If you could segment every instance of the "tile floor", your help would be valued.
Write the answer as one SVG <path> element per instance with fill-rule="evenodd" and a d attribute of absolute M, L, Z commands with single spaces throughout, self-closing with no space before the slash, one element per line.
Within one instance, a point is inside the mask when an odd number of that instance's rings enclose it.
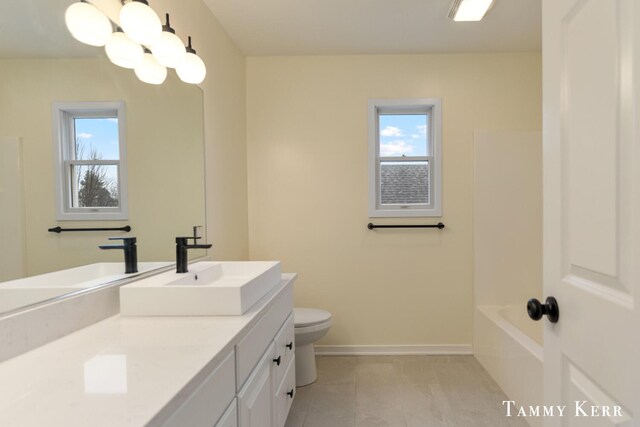
<path fill-rule="evenodd" d="M 285 427 L 358 427 L 395 426 L 420 427 L 472 427 L 529 426 L 523 419 L 505 418 L 502 403 L 506 396 L 473 356 L 362 356 L 344 357 L 317 357 L 318 380 L 314 384 L 299 388 Z"/>

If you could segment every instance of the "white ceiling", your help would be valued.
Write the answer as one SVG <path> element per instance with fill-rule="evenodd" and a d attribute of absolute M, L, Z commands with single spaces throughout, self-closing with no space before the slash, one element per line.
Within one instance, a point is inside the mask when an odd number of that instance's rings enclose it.
<path fill-rule="evenodd" d="M 497 0 L 483 21 L 476 23 L 454 23 L 447 18 L 451 0 L 204 0 L 245 55 L 384 54 L 458 52 L 494 52 L 537 51 L 541 49 L 541 0 Z M 64 12 L 68 6 L 78 0 L 0 0 L 0 58 L 23 57 L 104 57 L 103 49 L 83 45 L 71 37 L 64 24 Z"/>
<path fill-rule="evenodd" d="M 334 54 L 404 54 L 454 52 L 508 52 L 541 50 L 541 0 L 495 0 L 494 6 L 481 22 L 455 23 L 447 18 L 452 0 L 204 0 L 221 24 L 245 55 L 311 55 Z"/>

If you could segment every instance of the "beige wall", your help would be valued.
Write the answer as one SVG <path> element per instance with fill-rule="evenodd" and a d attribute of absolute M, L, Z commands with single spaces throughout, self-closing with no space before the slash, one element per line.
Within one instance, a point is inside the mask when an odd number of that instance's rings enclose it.
<path fill-rule="evenodd" d="M 2 132 L 22 139 L 24 168 L 24 218 L 26 253 L 26 276 L 102 261 L 122 261 L 122 253 L 118 251 L 100 251 L 98 245 L 109 244 L 107 237 L 125 235 L 121 233 L 97 232 L 56 234 L 47 232 L 49 227 L 119 227 L 129 223 L 133 229 L 130 235 L 138 237 L 138 256 L 140 261 L 171 261 L 175 258 L 174 236 L 190 232 L 192 225 L 205 223 L 202 92 L 198 87 L 183 84 L 176 76 L 170 76 L 162 87 L 140 83 L 132 72 L 113 66 L 107 59 L 25 59 L 21 60 L 0 60 L 0 80 L 2 84 L 0 103 L 0 128 Z M 129 213 L 128 221 L 56 221 L 55 210 L 56 173 L 54 167 L 55 140 L 53 136 L 52 107 L 53 102 L 74 102 L 78 101 L 125 101 L 125 115 Z M 174 209 L 174 204 L 185 208 Z"/>
<path fill-rule="evenodd" d="M 240 260 L 248 258 L 249 251 L 248 246 L 246 128 L 245 63 L 245 58 L 217 21 L 215 17 L 202 0 L 154 0 L 151 5 L 158 14 L 170 12 L 172 26 L 184 41 L 188 35 L 193 37 L 194 47 L 207 66 L 207 77 L 200 86 L 204 92 L 204 103 L 206 186 L 206 202 L 208 241 L 214 245 L 211 252 L 214 258 L 220 260 Z"/>
<path fill-rule="evenodd" d="M 541 128 L 541 59 L 538 53 L 524 54 L 299 57 L 255 57 L 247 59 L 247 126 L 250 254 L 252 259 L 282 259 L 284 270 L 301 274 L 296 284 L 296 305 L 325 308 L 334 314 L 333 326 L 323 345 L 470 344 L 472 340 L 473 256 L 472 234 L 473 166 L 473 131 L 480 129 L 503 130 L 536 130 Z M 411 98 L 440 96 L 443 101 L 443 218 L 446 230 L 367 231 L 367 99 L 372 98 Z M 438 220 L 380 220 L 376 222 L 434 222 Z"/>

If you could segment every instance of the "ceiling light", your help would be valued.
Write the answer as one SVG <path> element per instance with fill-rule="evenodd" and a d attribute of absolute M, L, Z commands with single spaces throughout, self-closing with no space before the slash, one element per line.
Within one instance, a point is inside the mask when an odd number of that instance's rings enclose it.
<path fill-rule="evenodd" d="M 131 40 L 127 35 L 122 32 L 122 29 L 118 28 L 111 36 L 105 46 L 105 50 L 108 57 L 114 64 L 124 68 L 133 69 L 143 61 L 143 47 Z"/>
<path fill-rule="evenodd" d="M 126 34 L 134 41 L 142 45 L 151 46 L 162 33 L 162 25 L 157 15 L 148 5 L 147 0 L 131 0 L 122 7 L 119 15 L 120 21 L 120 25 Z"/>
<path fill-rule="evenodd" d="M 185 57 L 186 53 L 185 47 L 182 41 L 179 37 L 175 35 L 175 30 L 170 26 L 169 15 L 167 12 L 166 17 L 166 24 L 162 28 L 163 30 L 160 37 L 157 39 L 151 47 L 152 53 L 159 63 L 167 67 L 175 68 L 182 63 Z"/>
<path fill-rule="evenodd" d="M 454 0 L 449 13 L 449 18 L 457 22 L 464 21 L 480 21 L 491 7 L 495 0 Z"/>
<path fill-rule="evenodd" d="M 201 83 L 204 79 L 206 75 L 206 68 L 204 63 L 200 57 L 196 55 L 196 51 L 191 47 L 191 37 L 188 37 L 188 46 L 186 46 L 186 54 L 182 63 L 176 68 L 176 72 L 181 80 L 186 83 L 197 84 Z"/>
<path fill-rule="evenodd" d="M 107 56 L 115 65 L 125 68 L 133 69 L 140 80 L 150 84 L 162 84 L 167 76 L 167 67 L 174 68 L 180 79 L 185 83 L 200 84 L 206 76 L 206 66 L 191 45 L 191 36 L 186 47 L 170 25 L 169 14 L 166 14 L 166 24 L 163 26 L 155 12 L 149 6 L 147 0 L 109 0 L 116 5 L 123 4 L 114 16 L 114 7 L 105 8 L 106 4 L 101 0 L 91 0 L 88 4 L 86 0 L 82 0 L 68 7 L 65 15 L 66 24 L 74 38 L 84 43 L 95 46 L 104 46 Z M 116 26 L 116 31 L 112 33 L 112 21 Z"/>
<path fill-rule="evenodd" d="M 66 25 L 72 36 L 77 40 L 83 43 L 93 46 L 104 46 L 111 36 L 112 28 L 110 21 L 103 13 L 94 6 L 88 3 L 82 1 L 71 5 L 66 9 L 65 16 Z"/>
<path fill-rule="evenodd" d="M 162 84 L 166 78 L 167 74 L 167 69 L 157 61 L 153 54 L 147 49 L 145 49 L 142 61 L 134 70 L 137 77 L 145 83 L 157 85 Z"/>

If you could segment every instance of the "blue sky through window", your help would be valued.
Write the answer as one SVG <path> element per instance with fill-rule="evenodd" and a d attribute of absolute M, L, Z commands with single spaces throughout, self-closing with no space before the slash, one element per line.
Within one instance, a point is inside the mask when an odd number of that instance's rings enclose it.
<path fill-rule="evenodd" d="M 380 156 L 384 157 L 421 156 L 428 156 L 428 151 L 427 137 L 428 133 L 427 129 L 428 123 L 426 114 L 380 114 L 379 119 Z"/>
<path fill-rule="evenodd" d="M 102 160 L 119 160 L 119 151 L 118 124 L 116 118 L 75 118 L 75 127 L 76 137 L 84 147 L 82 156 L 76 160 L 90 160 L 90 154 L 92 150 L 95 150 Z"/>

